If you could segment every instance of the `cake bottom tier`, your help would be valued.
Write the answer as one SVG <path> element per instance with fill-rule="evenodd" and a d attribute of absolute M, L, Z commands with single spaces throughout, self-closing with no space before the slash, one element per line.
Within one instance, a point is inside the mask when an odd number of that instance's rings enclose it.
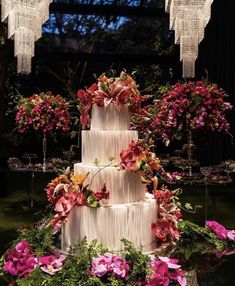
<path fill-rule="evenodd" d="M 126 204 L 118 204 L 106 206 L 98 208 L 80 207 L 75 206 L 69 215 L 68 220 L 62 227 L 62 250 L 67 251 L 70 246 L 74 246 L 77 242 L 77 241 L 86 237 L 89 244 L 92 240 L 96 239 L 110 250 L 117 251 L 123 249 L 123 245 L 120 240 L 124 238 L 130 241 L 138 248 L 146 248 L 154 242 L 154 237 L 151 232 L 151 224 L 157 220 L 157 207 L 155 199 L 148 199 L 145 201 Z"/>

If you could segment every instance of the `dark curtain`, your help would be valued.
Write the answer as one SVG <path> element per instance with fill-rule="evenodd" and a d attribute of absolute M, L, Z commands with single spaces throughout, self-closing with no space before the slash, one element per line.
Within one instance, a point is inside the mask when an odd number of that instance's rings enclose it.
<path fill-rule="evenodd" d="M 200 45 L 199 52 L 199 56 L 196 65 L 196 75 L 197 79 L 206 78 L 211 82 L 216 83 L 222 88 L 223 88 L 230 97 L 228 99 L 234 106 L 233 110 L 227 115 L 231 126 L 231 132 L 235 137 L 235 0 L 214 0 L 212 7 L 212 12 L 211 19 L 206 28 L 204 38 Z M 204 138 L 204 144 L 202 157 L 204 157 L 205 161 L 216 163 L 230 158 L 235 160 L 235 147 L 232 143 L 231 137 L 227 135 L 217 134 L 212 134 Z"/>

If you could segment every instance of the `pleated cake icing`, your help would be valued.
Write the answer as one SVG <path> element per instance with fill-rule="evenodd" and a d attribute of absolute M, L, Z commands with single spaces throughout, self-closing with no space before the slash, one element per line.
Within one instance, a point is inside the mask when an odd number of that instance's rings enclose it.
<path fill-rule="evenodd" d="M 137 132 L 128 130 L 130 117 L 128 107 L 123 107 L 118 110 L 112 103 L 105 107 L 98 107 L 93 104 L 91 124 L 91 131 L 82 131 L 82 163 L 78 163 L 74 165 L 74 173 L 89 173 L 85 183 L 90 184 L 90 188 L 94 191 L 99 191 L 105 183 L 110 194 L 110 198 L 101 202 L 101 207 L 97 208 L 83 207 L 74 207 L 70 213 L 67 222 L 63 225 L 62 232 L 62 249 L 66 251 L 69 247 L 74 245 L 78 240 L 86 237 L 89 242 L 95 239 L 111 250 L 122 250 L 121 238 L 125 238 L 133 242 L 134 246 L 140 248 L 148 248 L 155 239 L 151 232 L 151 224 L 156 221 L 157 215 L 157 206 L 155 200 L 150 197 L 146 198 L 145 191 L 145 187 L 141 182 L 139 174 L 128 171 L 120 171 L 113 165 L 120 162 L 120 153 L 122 149 L 127 149 L 130 142 L 138 139 Z M 110 157 L 115 157 L 115 160 L 109 161 Z M 99 165 L 94 164 L 95 160 Z"/>

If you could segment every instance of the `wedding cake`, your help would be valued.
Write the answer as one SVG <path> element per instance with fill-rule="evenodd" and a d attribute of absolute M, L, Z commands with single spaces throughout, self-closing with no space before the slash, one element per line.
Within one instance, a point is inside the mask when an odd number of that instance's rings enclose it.
<path fill-rule="evenodd" d="M 141 183 L 140 175 L 134 172 L 127 170 L 118 170 L 117 165 L 120 161 L 120 152 L 128 147 L 129 142 L 138 139 L 137 131 L 129 130 L 130 114 L 127 106 L 122 105 L 118 110 L 114 104 L 110 103 L 107 107 L 99 107 L 94 104 L 92 108 L 91 126 L 90 130 L 82 131 L 82 162 L 74 164 L 74 173 L 89 173 L 86 182 L 94 190 L 100 190 L 105 182 L 109 194 L 109 200 L 102 200 L 100 208 L 93 208 L 85 206 L 75 206 L 70 213 L 62 229 L 62 249 L 66 251 L 71 246 L 75 245 L 77 241 L 86 237 L 89 242 L 96 239 L 106 247 L 111 250 L 117 251 L 122 249 L 121 237 L 132 242 L 136 248 L 150 249 L 154 238 L 151 229 L 152 223 L 156 221 L 157 211 L 156 201 L 150 197 L 146 197 L 145 185 Z"/>

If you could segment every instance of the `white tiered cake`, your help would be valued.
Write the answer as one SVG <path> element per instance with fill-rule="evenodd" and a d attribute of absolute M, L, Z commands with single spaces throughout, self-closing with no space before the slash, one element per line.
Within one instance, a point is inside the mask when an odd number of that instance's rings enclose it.
<path fill-rule="evenodd" d="M 110 193 L 110 200 L 105 200 L 100 208 L 82 207 L 75 206 L 69 215 L 67 222 L 63 225 L 62 234 L 62 249 L 66 251 L 69 247 L 74 245 L 80 239 L 86 237 L 89 242 L 95 239 L 111 250 L 122 250 L 121 238 L 125 238 L 132 242 L 136 248 L 150 249 L 154 238 L 151 232 L 151 224 L 156 221 L 157 213 L 157 208 L 155 200 L 151 198 L 146 198 L 145 191 L 145 187 L 141 182 L 139 175 L 130 171 L 119 171 L 115 166 L 110 164 L 110 157 L 115 157 L 112 163 L 117 164 L 120 160 L 120 151 L 127 148 L 129 143 L 133 140 L 137 140 L 138 136 L 137 132 L 128 130 L 130 121 L 128 107 L 122 106 L 119 111 L 113 104 L 109 104 L 106 108 L 93 105 L 90 131 L 82 131 L 82 163 L 78 163 L 74 165 L 74 173 L 89 173 L 85 183 L 89 183 L 92 190 L 99 191 L 105 182 L 107 189 Z M 96 158 L 99 162 L 99 166 L 93 164 Z"/>

